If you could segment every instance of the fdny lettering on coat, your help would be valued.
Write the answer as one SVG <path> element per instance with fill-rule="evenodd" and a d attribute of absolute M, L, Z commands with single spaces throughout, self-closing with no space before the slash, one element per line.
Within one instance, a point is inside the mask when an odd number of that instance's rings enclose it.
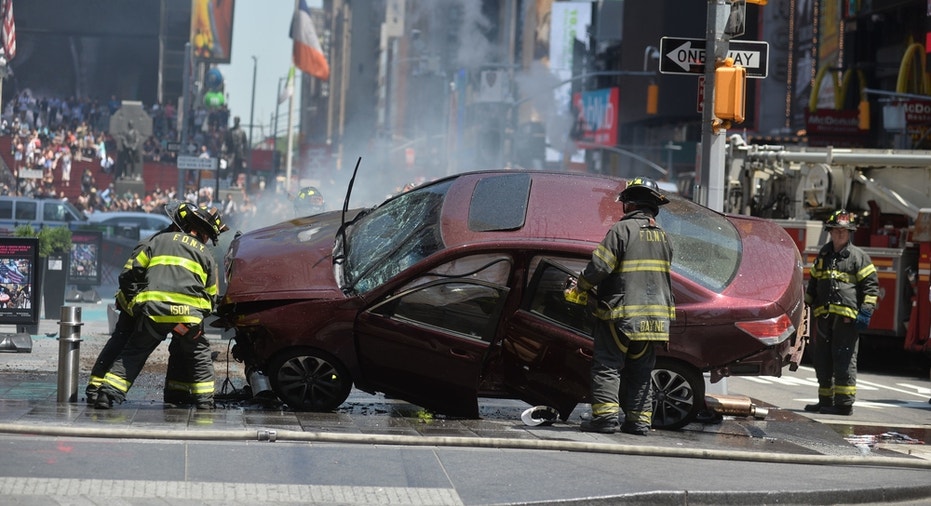
<path fill-rule="evenodd" d="M 641 241 L 652 242 L 665 242 L 665 232 L 657 229 L 641 228 L 639 231 L 639 238 Z"/>

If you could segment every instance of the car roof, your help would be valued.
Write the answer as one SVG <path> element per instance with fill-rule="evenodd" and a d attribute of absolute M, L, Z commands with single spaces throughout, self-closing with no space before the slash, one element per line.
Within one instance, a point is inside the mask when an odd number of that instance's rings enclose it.
<path fill-rule="evenodd" d="M 444 241 L 448 247 L 480 241 L 513 240 L 573 240 L 598 243 L 604 238 L 604 234 L 623 213 L 622 207 L 615 199 L 626 184 L 623 179 L 577 173 L 532 171 L 485 171 L 457 175 L 444 203 L 442 223 Z M 591 215 L 593 197 L 596 201 L 596 217 Z M 494 223 L 485 223 L 482 219 L 501 223 L 502 228 L 495 229 Z M 466 216 L 470 219 L 451 219 Z M 482 216 L 484 208 L 488 214 Z"/>
<path fill-rule="evenodd" d="M 89 217 L 89 221 L 103 221 L 108 219 L 131 218 L 151 218 L 168 223 L 170 223 L 170 219 L 164 214 L 156 212 L 151 213 L 134 211 L 100 211 L 92 213 Z"/>

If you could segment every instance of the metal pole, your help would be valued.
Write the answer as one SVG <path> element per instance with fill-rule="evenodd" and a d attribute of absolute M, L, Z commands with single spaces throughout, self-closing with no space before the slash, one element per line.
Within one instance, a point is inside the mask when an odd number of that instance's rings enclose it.
<path fill-rule="evenodd" d="M 187 126 L 189 115 L 191 98 L 192 60 L 192 51 L 190 42 L 185 44 L 183 75 L 182 106 L 179 111 L 179 126 L 181 148 L 178 154 L 187 154 L 187 141 L 188 135 Z M 178 183 L 176 197 L 179 200 L 183 201 L 186 193 L 185 182 L 185 174 L 184 170 L 178 169 Z"/>
<path fill-rule="evenodd" d="M 715 71 L 718 63 L 726 57 L 728 49 L 728 38 L 724 32 L 729 17 L 731 4 L 729 0 L 708 0 L 706 35 L 705 87 L 702 120 L 702 152 L 698 184 L 693 198 L 699 203 L 713 210 L 723 211 L 725 169 L 726 130 L 718 125 L 714 113 L 714 101 Z"/>
<path fill-rule="evenodd" d="M 80 336 L 81 318 L 81 308 L 74 306 L 62 306 L 60 313 L 58 383 L 57 402 L 77 402 L 78 375 L 80 364 L 80 344 L 82 340 Z"/>
<path fill-rule="evenodd" d="M 291 188 L 292 164 L 293 136 L 293 94 L 293 90 L 288 99 L 287 132 L 287 150 L 285 155 L 286 157 L 286 174 L 285 189 L 286 193 L 290 194 Z"/>
<path fill-rule="evenodd" d="M 253 144 L 254 107 L 255 103 L 256 76 L 257 74 L 257 56 L 252 55 L 253 63 L 253 79 L 252 83 L 251 104 L 250 116 L 249 139 L 249 148 L 251 152 Z"/>

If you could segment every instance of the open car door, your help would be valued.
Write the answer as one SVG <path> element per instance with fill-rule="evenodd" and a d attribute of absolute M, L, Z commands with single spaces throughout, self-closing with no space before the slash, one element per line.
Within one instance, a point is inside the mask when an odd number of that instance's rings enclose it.
<path fill-rule="evenodd" d="M 585 266 L 587 259 L 539 257 L 531 261 L 532 277 L 519 309 L 508 321 L 502 348 L 503 375 L 509 387 L 518 392 L 521 399 L 532 405 L 547 405 L 556 408 L 564 421 L 578 403 L 588 401 L 590 389 L 590 373 L 593 343 L 591 335 L 595 319 L 587 307 L 566 301 L 563 294 L 568 276 L 577 274 Z"/>

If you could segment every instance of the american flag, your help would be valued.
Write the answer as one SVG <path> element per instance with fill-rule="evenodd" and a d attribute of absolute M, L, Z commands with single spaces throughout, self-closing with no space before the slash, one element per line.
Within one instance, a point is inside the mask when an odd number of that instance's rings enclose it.
<path fill-rule="evenodd" d="M 12 60 L 15 56 L 16 52 L 16 40 L 15 25 L 13 11 L 13 5 L 12 0 L 2 0 L 2 29 L 0 29 L 0 39 L 2 39 L 3 49 L 4 55 L 8 61 Z"/>
<path fill-rule="evenodd" d="M 8 283 L 21 284 L 25 282 L 26 278 L 19 270 L 14 260 L 0 261 L 0 280 Z"/>

